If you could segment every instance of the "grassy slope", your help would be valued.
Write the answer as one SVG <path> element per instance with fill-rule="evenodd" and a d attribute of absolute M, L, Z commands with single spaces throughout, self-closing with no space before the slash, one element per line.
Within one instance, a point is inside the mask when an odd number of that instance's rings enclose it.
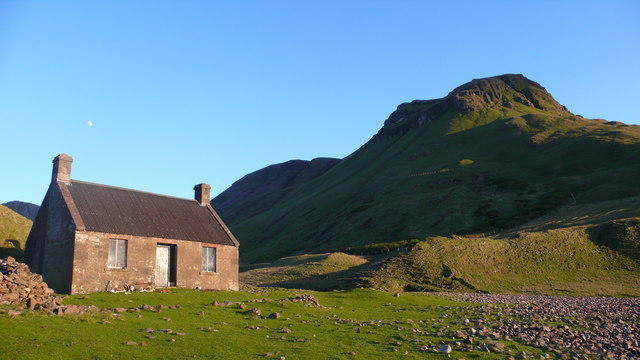
<path fill-rule="evenodd" d="M 355 357 L 348 352 L 355 351 L 357 358 L 374 358 L 397 359 L 411 357 L 440 360 L 444 355 L 433 352 L 421 353 L 419 347 L 426 345 L 433 349 L 443 343 L 453 343 L 451 336 L 454 331 L 464 327 L 462 320 L 484 318 L 488 327 L 493 315 L 480 313 L 466 304 L 436 297 L 413 294 L 396 297 L 384 292 L 359 289 L 358 290 L 322 293 L 306 292 L 315 296 L 327 308 L 307 307 L 301 303 L 281 302 L 248 303 L 249 308 L 259 308 L 264 316 L 279 310 L 283 316 L 279 319 L 253 319 L 236 306 L 216 307 L 208 305 L 213 301 L 246 301 L 266 298 L 279 299 L 295 296 L 301 292 L 274 290 L 256 293 L 236 292 L 202 292 L 179 290 L 172 293 L 135 293 L 130 295 L 101 293 L 91 294 L 90 300 L 76 295 L 64 302 L 113 308 L 163 304 L 168 305 L 180 304 L 182 308 L 157 312 L 144 311 L 113 317 L 110 312 L 91 315 L 50 316 L 31 314 L 14 317 L 0 314 L 0 340 L 1 358 L 6 359 L 161 359 L 260 359 L 270 352 L 288 359 L 350 359 Z M 454 351 L 451 358 L 505 359 L 505 354 L 499 354 L 476 351 L 465 353 Z M 545 352 L 513 341 L 502 340 L 514 356 L 522 350 L 539 355 Z M 148 339 L 144 328 L 161 329 L 169 328 L 187 335 L 154 334 L 156 339 Z M 127 346 L 127 341 L 147 342 L 148 346 Z M 476 345 L 490 341 L 477 338 Z M 282 327 L 290 328 L 292 333 L 283 333 Z M 362 327 L 362 333 L 355 332 L 358 327 Z M 407 319 L 416 320 L 408 324 Z M 442 336 L 435 335 L 442 330 Z M 247 329 L 251 325 L 257 329 Z"/>
<path fill-rule="evenodd" d="M 327 250 L 375 242 L 385 242 L 441 234 L 487 231 L 515 226 L 562 205 L 598 207 L 599 202 L 623 201 L 639 194 L 640 170 L 636 165 L 640 159 L 640 127 L 584 119 L 565 113 L 550 115 L 523 105 L 517 105 L 513 109 L 489 110 L 463 115 L 447 112 L 430 123 L 399 136 L 392 136 L 371 141 L 322 176 L 294 190 L 282 201 L 268 211 L 232 226 L 232 230 L 246 245 L 241 256 L 245 262 L 270 260 L 291 254 Z M 630 216 L 640 215 L 637 208 L 630 211 Z M 472 160 L 473 164 L 467 165 L 461 160 Z"/>
<path fill-rule="evenodd" d="M 302 288 L 316 290 L 327 290 L 352 288 L 357 285 L 360 273 L 365 272 L 379 265 L 380 262 L 388 257 L 387 255 L 381 256 L 355 256 L 338 252 L 334 253 L 307 255 L 295 256 L 283 258 L 268 264 L 258 264 L 240 273 L 240 281 L 251 286 L 273 286 L 291 288 Z"/>
<path fill-rule="evenodd" d="M 24 217 L 2 205 L 0 205 L 0 257 L 9 256 L 14 256 L 20 260 L 23 256 L 23 252 L 27 237 L 31 228 L 32 221 Z"/>
<path fill-rule="evenodd" d="M 272 165 L 249 174 L 237 181 L 229 188 L 214 198 L 211 203 L 223 219 L 231 220 L 235 223 L 242 221 L 269 209 L 296 187 L 321 175 L 337 163 L 339 159 L 327 158 L 317 158 L 310 161 L 298 160 L 292 160 L 284 163 Z"/>
<path fill-rule="evenodd" d="M 566 295 L 624 296 L 640 296 L 640 264 L 631 258 L 611 249 L 628 243 L 605 244 L 595 245 L 598 241 L 597 235 L 605 231 L 627 234 L 620 225 L 617 229 L 599 229 L 590 225 L 530 233 L 518 233 L 510 238 L 496 237 L 465 237 L 455 236 L 451 238 L 437 237 L 427 239 L 406 255 L 395 258 L 369 274 L 369 282 L 371 286 L 391 291 L 452 289 L 462 291 L 483 291 L 495 293 L 512 293 Z M 636 250 L 640 248 L 636 242 Z"/>

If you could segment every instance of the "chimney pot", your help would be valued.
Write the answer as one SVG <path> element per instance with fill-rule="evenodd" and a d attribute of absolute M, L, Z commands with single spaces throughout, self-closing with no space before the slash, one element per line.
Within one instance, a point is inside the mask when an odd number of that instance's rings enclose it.
<path fill-rule="evenodd" d="M 195 194 L 195 199 L 201 206 L 205 206 L 209 204 L 210 204 L 210 192 L 211 186 L 208 184 L 202 183 L 194 186 Z"/>
<path fill-rule="evenodd" d="M 53 159 L 53 167 L 52 182 L 61 182 L 69 184 L 71 180 L 71 169 L 73 158 L 66 154 L 62 153 L 57 156 Z"/>

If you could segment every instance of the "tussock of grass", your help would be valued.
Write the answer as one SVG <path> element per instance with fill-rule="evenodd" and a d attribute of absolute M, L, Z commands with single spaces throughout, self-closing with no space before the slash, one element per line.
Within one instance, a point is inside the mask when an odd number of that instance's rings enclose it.
<path fill-rule="evenodd" d="M 640 262 L 640 218 L 625 219 L 617 220 L 606 223 L 599 227 L 592 229 L 592 234 L 596 237 L 597 242 L 632 258 Z"/>

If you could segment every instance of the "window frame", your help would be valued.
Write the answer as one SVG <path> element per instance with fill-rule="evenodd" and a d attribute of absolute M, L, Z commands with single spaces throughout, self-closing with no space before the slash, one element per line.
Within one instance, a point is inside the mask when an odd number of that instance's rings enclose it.
<path fill-rule="evenodd" d="M 217 273 L 217 248 L 213 247 L 203 246 L 202 249 L 202 255 L 201 272 L 206 273 Z M 208 260 L 212 258 L 213 262 L 211 265 Z M 208 253 L 213 252 L 212 257 Z M 213 270 L 210 269 L 213 268 Z"/>
<path fill-rule="evenodd" d="M 116 239 L 110 238 L 109 243 L 107 265 L 107 269 L 126 269 L 128 261 L 128 240 L 124 239 Z M 114 250 L 112 252 L 112 246 Z"/>

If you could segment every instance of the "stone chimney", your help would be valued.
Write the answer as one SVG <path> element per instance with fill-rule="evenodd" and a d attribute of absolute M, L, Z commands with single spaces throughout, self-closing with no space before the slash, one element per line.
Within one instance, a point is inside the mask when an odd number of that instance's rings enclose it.
<path fill-rule="evenodd" d="M 199 184 L 194 187 L 195 193 L 195 199 L 201 206 L 205 206 L 209 204 L 210 204 L 210 192 L 211 186 L 208 184 L 203 183 Z"/>
<path fill-rule="evenodd" d="M 70 177 L 71 173 L 71 169 L 73 158 L 66 154 L 62 153 L 53 159 L 53 167 L 52 182 L 61 182 L 69 184 L 71 179 Z"/>

